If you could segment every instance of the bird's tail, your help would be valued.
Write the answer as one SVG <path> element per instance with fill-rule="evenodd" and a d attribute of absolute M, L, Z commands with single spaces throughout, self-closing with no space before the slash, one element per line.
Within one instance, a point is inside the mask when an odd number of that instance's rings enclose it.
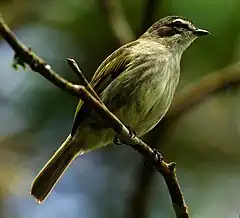
<path fill-rule="evenodd" d="M 55 153 L 42 169 L 36 177 L 33 182 L 30 193 L 35 197 L 38 203 L 42 203 L 47 197 L 53 188 L 70 164 L 75 158 L 76 154 L 73 150 L 71 145 L 71 141 L 72 139 L 70 134 L 61 146 Z"/>

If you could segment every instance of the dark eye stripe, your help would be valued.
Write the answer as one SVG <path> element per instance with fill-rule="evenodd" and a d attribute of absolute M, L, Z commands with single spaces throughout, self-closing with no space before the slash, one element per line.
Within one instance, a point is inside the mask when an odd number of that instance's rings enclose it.
<path fill-rule="evenodd" d="M 156 32 L 158 36 L 163 37 L 169 37 L 174 35 L 180 32 L 175 28 L 174 28 L 167 26 L 163 26 L 159 28 L 158 28 Z"/>

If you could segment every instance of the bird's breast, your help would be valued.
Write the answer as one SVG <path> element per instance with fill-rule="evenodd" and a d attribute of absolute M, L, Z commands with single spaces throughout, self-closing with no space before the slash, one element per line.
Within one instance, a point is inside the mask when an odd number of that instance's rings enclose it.
<path fill-rule="evenodd" d="M 142 85 L 139 89 L 138 98 L 135 99 L 136 103 L 136 114 L 141 115 L 136 118 L 137 122 L 135 128 L 139 135 L 143 135 L 157 125 L 157 124 L 162 118 L 166 113 L 170 106 L 177 86 L 179 79 L 179 70 L 176 66 L 175 68 L 171 66 L 166 66 L 165 68 L 155 69 L 155 71 L 159 70 L 163 71 L 159 75 L 153 76 Z"/>
<path fill-rule="evenodd" d="M 144 134 L 154 127 L 166 113 L 171 103 L 179 78 L 179 68 L 170 63 L 166 63 L 164 66 L 162 62 L 153 61 L 155 62 L 148 62 L 140 65 L 117 78 L 106 90 L 103 96 L 103 100 L 108 107 L 124 124 L 132 127 L 139 136 Z"/>

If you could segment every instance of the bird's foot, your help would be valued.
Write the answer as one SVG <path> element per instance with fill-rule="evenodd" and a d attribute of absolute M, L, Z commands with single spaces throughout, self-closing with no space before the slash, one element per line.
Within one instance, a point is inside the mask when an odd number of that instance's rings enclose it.
<path fill-rule="evenodd" d="M 122 145 L 124 143 L 118 136 L 117 134 L 114 138 L 113 143 L 116 145 Z M 125 126 L 128 128 L 130 137 L 129 138 L 135 137 L 136 136 L 136 132 L 129 126 Z"/>
<path fill-rule="evenodd" d="M 117 136 L 119 135 L 116 135 L 113 140 L 113 143 L 116 145 L 122 145 L 123 144 L 122 140 Z"/>
<path fill-rule="evenodd" d="M 127 125 L 126 127 L 128 128 L 130 136 L 130 138 L 132 138 L 136 136 L 136 133 L 133 128 Z"/>
<path fill-rule="evenodd" d="M 157 158 L 157 162 L 162 162 L 163 160 L 163 156 L 162 155 L 157 149 L 153 148 L 154 155 L 154 159 Z M 149 167 L 153 168 L 153 164 L 151 163 L 147 160 L 144 161 L 144 166 L 148 167 L 149 169 Z"/>
<path fill-rule="evenodd" d="M 157 149 L 153 148 L 154 154 L 154 155 L 157 159 L 158 162 L 162 162 L 163 160 L 163 156 L 162 155 Z"/>

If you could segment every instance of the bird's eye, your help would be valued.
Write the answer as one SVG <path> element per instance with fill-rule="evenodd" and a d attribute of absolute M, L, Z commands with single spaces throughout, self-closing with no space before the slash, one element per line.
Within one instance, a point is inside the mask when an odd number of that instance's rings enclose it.
<path fill-rule="evenodd" d="M 178 20 L 174 22 L 173 21 L 173 25 L 175 28 L 182 29 L 188 29 L 188 25 L 186 23 L 182 23 L 182 22 Z"/>

